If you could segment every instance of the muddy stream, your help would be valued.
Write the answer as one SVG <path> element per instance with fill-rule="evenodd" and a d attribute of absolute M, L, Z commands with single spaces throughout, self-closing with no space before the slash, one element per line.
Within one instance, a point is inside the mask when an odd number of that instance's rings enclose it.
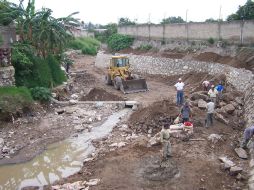
<path fill-rule="evenodd" d="M 77 137 L 71 137 L 63 141 L 49 145 L 45 151 L 30 161 L 25 163 L 19 164 L 6 165 L 0 167 L 0 173 L 3 175 L 0 175 L 0 190 L 7 190 L 22 189 L 23 187 L 34 186 L 39 186 L 41 190 L 43 186 L 54 182 L 57 180 L 67 177 L 79 171 L 83 164 L 83 160 L 90 154 L 95 151 L 95 147 L 91 144 L 92 140 L 98 139 L 104 137 L 110 133 L 115 125 L 119 122 L 122 117 L 126 115 L 131 110 L 126 108 L 109 116 L 105 122 L 98 126 L 94 126 L 90 132 L 79 133 Z"/>

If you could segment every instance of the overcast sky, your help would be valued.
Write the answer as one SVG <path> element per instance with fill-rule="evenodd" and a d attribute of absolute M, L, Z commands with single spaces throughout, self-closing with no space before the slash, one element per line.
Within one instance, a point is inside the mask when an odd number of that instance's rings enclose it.
<path fill-rule="evenodd" d="M 225 20 L 228 15 L 234 13 L 237 9 L 239 5 L 244 5 L 247 0 L 36 0 L 36 9 L 40 9 L 42 7 L 46 7 L 52 9 L 55 17 L 59 17 L 66 16 L 73 12 L 80 11 L 79 15 L 75 16 L 86 22 L 84 23 L 90 22 L 100 24 L 105 24 L 113 22 L 117 22 L 119 18 L 123 17 L 127 17 L 132 20 L 137 19 L 137 23 L 144 23 L 149 21 L 149 14 L 151 22 L 155 23 L 159 23 L 164 17 L 166 18 L 170 16 L 181 16 L 185 21 L 186 17 L 186 10 L 188 10 L 187 17 L 188 21 L 192 21 L 201 22 L 208 18 L 219 19 L 220 8 L 221 6 L 221 17 Z M 10 0 L 13 2 L 18 2 L 18 0 Z"/>

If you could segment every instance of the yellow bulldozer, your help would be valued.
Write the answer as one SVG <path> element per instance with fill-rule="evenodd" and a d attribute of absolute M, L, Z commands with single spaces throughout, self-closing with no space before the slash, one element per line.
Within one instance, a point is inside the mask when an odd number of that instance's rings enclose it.
<path fill-rule="evenodd" d="M 124 56 L 112 56 L 110 60 L 110 64 L 107 73 L 105 77 L 105 83 L 109 85 L 114 85 L 115 89 L 120 90 L 125 94 L 132 93 L 143 92 L 148 90 L 146 81 L 144 78 L 140 78 L 137 74 L 132 74 L 130 70 L 130 66 L 128 57 Z"/>

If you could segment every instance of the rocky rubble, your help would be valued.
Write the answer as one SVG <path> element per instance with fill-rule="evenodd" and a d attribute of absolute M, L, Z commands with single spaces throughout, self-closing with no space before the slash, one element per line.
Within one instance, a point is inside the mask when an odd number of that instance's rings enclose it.
<path fill-rule="evenodd" d="M 38 149 L 42 146 L 46 146 L 46 142 L 54 142 L 54 138 L 60 140 L 70 135 L 75 133 L 79 133 L 85 131 L 89 132 L 91 129 L 91 124 L 99 122 L 104 118 L 110 115 L 114 112 L 120 109 L 118 106 L 111 104 L 107 104 L 103 105 L 103 109 L 99 108 L 95 105 L 91 105 L 81 104 L 82 105 L 64 106 L 57 106 L 49 113 L 44 115 L 42 114 L 38 114 L 33 117 L 20 118 L 14 121 L 14 126 L 10 132 L 7 128 L 0 129 L 0 160 L 9 160 L 14 157 L 19 155 L 19 151 L 24 148 L 30 146 L 35 142 Z M 30 157 L 32 154 L 28 154 L 29 156 L 25 159 L 31 159 Z M 35 125 L 36 127 L 36 132 L 33 132 Z M 40 141 L 42 141 L 45 143 L 37 143 Z M 39 138 L 38 142 L 35 140 Z M 40 135 L 39 137 L 35 135 Z M 51 139 L 47 140 L 44 139 Z"/>
<path fill-rule="evenodd" d="M 238 166 L 236 166 L 236 164 L 226 157 L 219 157 L 219 159 L 222 163 L 223 161 L 223 165 L 222 169 L 227 170 L 229 170 L 229 174 L 235 176 L 243 171 L 243 168 Z"/>
<path fill-rule="evenodd" d="M 62 185 L 58 185 L 52 186 L 52 190 L 89 190 L 89 187 L 92 186 L 96 186 L 100 181 L 100 179 L 91 179 L 88 181 L 77 181 L 73 183 L 67 183 Z"/>
<path fill-rule="evenodd" d="M 233 92 L 228 92 L 224 93 L 222 99 L 216 107 L 214 115 L 215 119 L 225 124 L 235 128 L 241 128 L 244 126 L 244 122 L 243 109 L 244 111 L 242 93 L 241 93 L 237 91 L 231 91 Z M 208 99 L 207 92 L 199 91 L 201 92 L 195 92 L 191 94 L 190 95 L 190 103 L 193 107 L 197 107 L 202 110 L 206 109 L 206 104 Z"/>
<path fill-rule="evenodd" d="M 179 108 L 169 101 L 163 100 L 165 101 L 156 102 L 152 104 L 152 105 L 148 107 L 142 108 L 135 112 L 130 116 L 129 123 L 129 127 L 136 133 L 144 132 L 145 133 L 155 134 L 159 132 L 165 123 L 172 124 L 179 113 Z"/>

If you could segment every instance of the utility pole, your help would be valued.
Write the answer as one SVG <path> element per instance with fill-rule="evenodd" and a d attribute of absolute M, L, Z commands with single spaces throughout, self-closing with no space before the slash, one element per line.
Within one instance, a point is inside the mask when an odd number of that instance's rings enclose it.
<path fill-rule="evenodd" d="M 163 18 L 164 16 L 163 21 L 162 25 L 163 23 L 163 35 L 162 44 L 165 44 L 165 25 L 166 13 L 164 12 Z"/>
<path fill-rule="evenodd" d="M 150 21 L 151 17 L 151 13 L 149 13 L 148 24 L 148 28 L 149 38 L 149 42 L 151 40 L 150 31 L 151 19 Z"/>
<path fill-rule="evenodd" d="M 220 41 L 221 39 L 221 27 L 222 15 L 221 14 L 222 6 L 220 5 L 219 13 L 218 26 L 218 37 Z"/>
<path fill-rule="evenodd" d="M 187 24 L 188 14 L 188 8 L 186 11 L 186 22 Z"/>
<path fill-rule="evenodd" d="M 185 18 L 186 24 L 186 38 L 188 44 L 189 38 L 188 25 L 188 8 L 186 11 L 186 20 Z"/>
<path fill-rule="evenodd" d="M 219 15 L 219 22 L 222 18 L 221 13 L 222 7 L 220 4 Z"/>

